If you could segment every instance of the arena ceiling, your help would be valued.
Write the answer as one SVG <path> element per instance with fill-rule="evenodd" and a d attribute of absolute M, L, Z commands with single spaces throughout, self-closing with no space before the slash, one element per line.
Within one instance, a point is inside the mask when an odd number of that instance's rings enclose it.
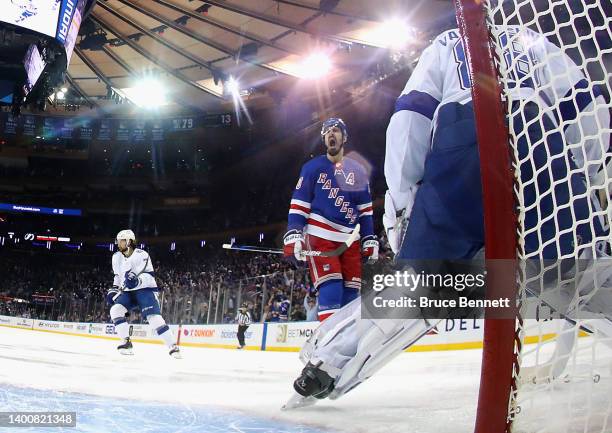
<path fill-rule="evenodd" d="M 68 69 L 66 88 L 70 88 L 69 94 L 78 95 L 92 107 L 123 105 L 151 107 L 159 102 L 168 108 L 211 112 L 227 109 L 239 99 L 248 105 L 271 103 L 292 94 L 321 98 L 323 92 L 352 92 L 393 70 L 393 59 L 416 55 L 428 43 L 422 32 L 428 24 L 452 13 L 452 4 L 446 0 L 246 0 L 98 0 L 91 14 L 82 24 L 79 38 Z"/>

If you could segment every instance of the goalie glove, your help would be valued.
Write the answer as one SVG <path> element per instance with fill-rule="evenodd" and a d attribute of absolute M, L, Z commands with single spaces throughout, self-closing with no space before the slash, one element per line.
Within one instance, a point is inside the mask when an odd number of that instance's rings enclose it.
<path fill-rule="evenodd" d="M 385 212 L 383 216 L 383 223 L 390 247 L 394 254 L 398 254 L 406 230 L 409 222 L 409 220 L 417 190 L 417 187 L 411 187 L 408 192 L 406 199 L 407 199 L 407 204 L 405 208 L 401 209 L 397 209 L 394 201 L 389 190 L 386 191 L 385 198 Z"/>
<path fill-rule="evenodd" d="M 297 265 L 299 261 L 306 261 L 304 254 L 302 254 L 304 247 L 304 237 L 301 231 L 296 229 L 292 229 L 287 231 L 283 238 L 284 249 L 283 249 L 284 257 L 294 264 Z"/>
<path fill-rule="evenodd" d="M 113 286 L 107 293 L 106 297 L 106 301 L 108 305 L 112 306 L 121 293 L 120 289 L 116 286 Z"/>
<path fill-rule="evenodd" d="M 139 283 L 139 279 L 137 275 L 133 272 L 128 270 L 125 274 L 124 287 L 125 287 L 129 289 L 133 289 L 137 287 Z"/>

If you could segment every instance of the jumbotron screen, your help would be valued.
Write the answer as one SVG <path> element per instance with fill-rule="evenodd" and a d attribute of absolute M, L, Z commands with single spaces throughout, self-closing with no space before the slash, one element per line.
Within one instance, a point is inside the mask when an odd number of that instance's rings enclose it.
<path fill-rule="evenodd" d="M 0 14 L 0 21 L 31 30 L 52 37 L 56 37 L 59 15 L 62 4 L 62 0 L 8 0 L 2 2 L 2 14 Z"/>

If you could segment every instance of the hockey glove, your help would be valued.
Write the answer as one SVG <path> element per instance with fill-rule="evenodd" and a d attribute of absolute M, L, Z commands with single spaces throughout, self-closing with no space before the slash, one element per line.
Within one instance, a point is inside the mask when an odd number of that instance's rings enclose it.
<path fill-rule="evenodd" d="M 113 286 L 108 292 L 106 296 L 106 303 L 111 306 L 115 303 L 115 301 L 119 296 L 121 292 L 117 286 Z"/>
<path fill-rule="evenodd" d="M 417 189 L 416 187 L 411 187 L 406 195 L 407 203 L 406 207 L 402 210 L 397 208 L 389 190 L 386 191 L 384 209 L 385 207 L 385 212 L 383 216 L 383 223 L 390 247 L 394 254 L 398 253 L 400 249 L 406 229 L 408 225 L 410 214 L 412 210 Z"/>
<path fill-rule="evenodd" d="M 283 251 L 284 257 L 297 266 L 299 261 L 306 261 L 306 259 L 302 252 L 304 248 L 304 237 L 301 231 L 295 229 L 291 229 L 285 234 L 283 239 L 284 247 Z"/>
<path fill-rule="evenodd" d="M 125 274 L 124 286 L 129 289 L 133 289 L 137 287 L 139 283 L 139 281 L 138 277 L 135 273 L 131 271 L 127 271 Z"/>
<path fill-rule="evenodd" d="M 379 243 L 377 237 L 373 235 L 363 237 L 361 241 L 361 246 L 362 256 L 364 260 L 368 263 L 375 263 L 378 259 L 379 247 Z"/>

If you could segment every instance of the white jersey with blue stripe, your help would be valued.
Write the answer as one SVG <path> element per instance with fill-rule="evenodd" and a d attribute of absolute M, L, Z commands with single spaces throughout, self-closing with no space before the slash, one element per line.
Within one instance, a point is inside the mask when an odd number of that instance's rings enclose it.
<path fill-rule="evenodd" d="M 592 104 L 604 102 L 599 86 L 591 86 L 578 66 L 556 46 L 541 35 L 526 28 L 509 26 L 497 29 L 502 46 L 504 62 L 508 70 L 506 86 L 510 100 L 533 101 L 558 124 L 565 122 L 564 134 L 567 145 L 584 142 L 571 150 L 577 166 L 588 165 L 590 177 L 595 175 L 600 165 L 587 163 L 601 159 L 604 150 L 602 143 L 609 143 L 609 138 L 599 139 L 601 135 L 600 125 L 609 125 L 609 114 L 607 110 L 594 110 Z M 414 193 L 423 177 L 425 160 L 430 150 L 431 142 L 437 123 L 437 115 L 441 107 L 450 103 L 464 104 L 471 101 L 471 85 L 463 43 L 458 30 L 454 29 L 440 34 L 422 54 L 404 89 L 396 102 L 395 111 L 388 126 L 386 140 L 385 177 L 396 210 L 400 210 L 410 206 Z"/>
<path fill-rule="evenodd" d="M 147 288 L 157 288 L 157 284 L 154 275 L 154 270 L 152 262 L 149 255 L 146 251 L 136 248 L 130 256 L 126 257 L 120 252 L 116 252 L 112 257 L 112 265 L 114 276 L 113 285 L 118 287 L 125 291 L 132 291 Z M 124 286 L 126 275 L 131 272 L 138 275 L 138 284 L 135 288 L 129 289 Z"/>

